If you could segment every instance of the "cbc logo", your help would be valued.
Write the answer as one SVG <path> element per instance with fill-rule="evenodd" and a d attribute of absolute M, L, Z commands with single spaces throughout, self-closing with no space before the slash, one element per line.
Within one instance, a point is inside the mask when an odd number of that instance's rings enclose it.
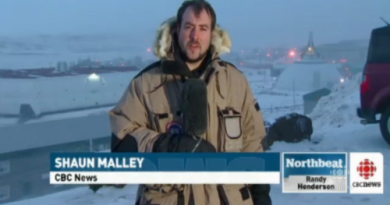
<path fill-rule="evenodd" d="M 373 177 L 376 171 L 377 170 L 375 165 L 374 162 L 370 161 L 369 159 L 365 159 L 365 160 L 360 162 L 358 168 L 357 166 L 357 171 L 361 177 L 362 177 L 367 180 L 371 178 L 369 177 Z"/>

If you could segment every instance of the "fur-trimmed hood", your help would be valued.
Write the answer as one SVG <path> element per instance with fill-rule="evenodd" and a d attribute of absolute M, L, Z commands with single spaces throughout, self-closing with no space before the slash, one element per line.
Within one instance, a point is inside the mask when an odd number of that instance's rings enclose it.
<path fill-rule="evenodd" d="M 172 17 L 162 23 L 157 32 L 156 38 L 154 44 L 154 54 L 161 59 L 166 58 L 172 58 L 171 54 L 173 42 L 173 35 L 176 31 L 177 22 L 176 17 Z M 218 24 L 215 29 L 212 36 L 212 45 L 214 50 L 213 56 L 219 56 L 230 52 L 232 44 L 231 39 L 228 32 L 220 27 Z"/>

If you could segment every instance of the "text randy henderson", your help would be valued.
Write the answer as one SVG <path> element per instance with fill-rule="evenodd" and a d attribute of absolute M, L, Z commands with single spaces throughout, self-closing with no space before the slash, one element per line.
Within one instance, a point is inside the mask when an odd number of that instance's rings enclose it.
<path fill-rule="evenodd" d="M 298 190 L 338 190 L 342 189 L 343 191 L 345 188 L 345 186 L 343 186 L 332 184 L 326 184 L 327 178 L 328 177 L 321 176 L 319 177 L 307 176 L 305 182 L 307 183 L 298 183 L 297 186 Z M 320 183 L 322 184 L 317 184 Z"/>

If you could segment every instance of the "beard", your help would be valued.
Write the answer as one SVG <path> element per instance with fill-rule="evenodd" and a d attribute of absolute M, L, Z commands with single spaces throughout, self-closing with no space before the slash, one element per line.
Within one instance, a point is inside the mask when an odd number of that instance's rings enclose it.
<path fill-rule="evenodd" d="M 207 51 L 204 52 L 199 54 L 200 55 L 196 58 L 190 59 L 186 53 L 184 53 L 184 60 L 189 63 L 196 63 L 202 60 L 206 57 L 207 53 Z"/>
<path fill-rule="evenodd" d="M 187 49 L 189 48 L 190 44 L 193 44 L 193 42 L 189 42 L 185 47 L 186 48 L 181 48 L 181 56 L 183 61 L 190 63 L 196 63 L 202 61 L 207 55 L 207 51 L 210 49 L 208 48 L 203 52 L 204 53 L 200 52 L 198 57 L 194 58 L 189 58 L 187 54 Z M 201 50 L 201 47 L 199 43 L 196 44 L 200 47 L 197 49 Z"/>

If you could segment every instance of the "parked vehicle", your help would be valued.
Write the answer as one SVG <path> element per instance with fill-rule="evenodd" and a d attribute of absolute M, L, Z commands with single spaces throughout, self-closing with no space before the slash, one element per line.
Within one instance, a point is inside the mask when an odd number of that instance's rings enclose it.
<path fill-rule="evenodd" d="M 360 89 L 360 96 L 361 106 L 357 110 L 357 115 L 362 119 L 361 124 L 370 124 L 379 123 L 381 132 L 386 142 L 390 145 L 390 23 L 387 26 L 373 29 L 371 34 L 367 61 L 363 73 Z M 380 115 L 379 119 L 375 116 Z"/>

